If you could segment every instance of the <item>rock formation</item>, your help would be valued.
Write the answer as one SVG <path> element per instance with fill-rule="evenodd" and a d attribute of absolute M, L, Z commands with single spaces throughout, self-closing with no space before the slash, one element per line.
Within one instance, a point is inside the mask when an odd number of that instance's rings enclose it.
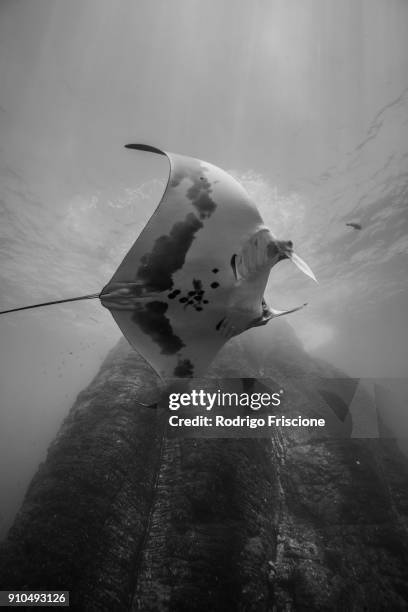
<path fill-rule="evenodd" d="M 347 406 L 326 380 L 343 377 L 330 366 L 310 359 L 286 323 L 277 320 L 261 337 L 241 337 L 227 344 L 208 375 L 215 378 L 268 377 L 285 390 L 282 415 L 325 416 L 330 426 L 322 432 L 291 428 L 275 429 L 271 438 L 189 439 L 166 436 L 167 409 L 153 406 L 159 391 L 158 379 L 150 367 L 122 341 L 107 357 L 94 381 L 78 397 L 31 484 L 10 533 L 0 548 L 0 588 L 5 589 L 69 589 L 72 609 L 92 611 L 204 611 L 405 610 L 408 602 L 408 580 L 405 567 L 408 556 L 408 463 L 393 440 L 351 438 L 352 424 Z"/>

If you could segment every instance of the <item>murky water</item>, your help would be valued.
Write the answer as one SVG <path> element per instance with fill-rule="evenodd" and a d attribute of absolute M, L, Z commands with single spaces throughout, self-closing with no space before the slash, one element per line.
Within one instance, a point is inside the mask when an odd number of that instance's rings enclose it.
<path fill-rule="evenodd" d="M 279 238 L 292 239 L 299 254 L 310 264 L 320 282 L 315 286 L 286 261 L 272 272 L 265 298 L 276 308 L 289 308 L 308 301 L 309 307 L 288 319 L 308 350 L 355 377 L 403 378 L 407 375 L 408 351 L 406 270 L 408 245 L 407 206 L 408 109 L 406 36 L 407 8 L 396 2 L 366 5 L 359 23 L 353 9 L 298 2 L 296 14 L 283 3 L 260 4 L 256 12 L 224 2 L 222 10 L 184 1 L 181 21 L 164 2 L 154 10 L 147 2 L 114 4 L 88 1 L 78 6 L 40 1 L 1 4 L 0 103 L 0 309 L 99 291 L 108 280 L 159 201 L 167 176 L 166 160 L 123 150 L 124 143 L 137 140 L 207 160 L 233 172 L 254 198 L 267 224 Z M 95 300 L 9 315 L 0 319 L 0 534 L 4 534 L 30 480 L 78 392 L 92 379 L 105 355 L 121 335 L 107 311 Z M 397 411 L 391 420 L 396 430 L 401 422 Z M 346 37 L 337 37 L 339 19 Z M 361 224 L 361 230 L 345 225 L 350 222 Z M 387 20 L 380 20 L 379 11 L 387 11 Z"/>

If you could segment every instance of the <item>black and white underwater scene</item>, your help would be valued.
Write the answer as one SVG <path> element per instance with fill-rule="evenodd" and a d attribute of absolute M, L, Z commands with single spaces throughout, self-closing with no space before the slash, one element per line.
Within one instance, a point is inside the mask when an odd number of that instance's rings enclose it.
<path fill-rule="evenodd" d="M 68 591 L 71 610 L 99 612 L 201 612 L 393 611 L 408 610 L 408 285 L 408 1 L 402 0 L 31 0 L 0 0 L 0 591 Z M 240 398 L 276 392 L 281 400 L 269 408 L 202 406 L 169 410 L 170 397 L 233 390 Z M 262 428 L 207 425 L 225 412 L 232 418 L 282 419 Z M 199 427 L 183 424 L 181 416 L 211 419 Z M 321 419 L 325 426 L 301 425 Z"/>

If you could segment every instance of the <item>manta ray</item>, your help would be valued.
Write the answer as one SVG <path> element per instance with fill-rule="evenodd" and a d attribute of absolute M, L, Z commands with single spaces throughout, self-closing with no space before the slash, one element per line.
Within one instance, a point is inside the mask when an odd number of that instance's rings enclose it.
<path fill-rule="evenodd" d="M 267 305 L 264 293 L 271 269 L 280 261 L 290 258 L 301 271 L 317 282 L 312 270 L 293 250 L 292 241 L 277 240 L 265 225 L 256 206 L 240 183 L 219 167 L 195 158 L 167 152 L 148 145 L 130 143 L 126 148 L 166 156 L 170 165 L 168 181 L 163 195 L 154 213 L 106 286 L 98 293 L 7 310 L 0 314 L 42 306 L 78 300 L 99 298 L 102 305 L 108 309 L 129 343 L 148 361 L 162 378 L 188 378 L 201 375 L 229 339 L 253 327 L 264 325 L 274 318 L 300 310 L 305 304 L 289 310 L 279 311 Z"/>

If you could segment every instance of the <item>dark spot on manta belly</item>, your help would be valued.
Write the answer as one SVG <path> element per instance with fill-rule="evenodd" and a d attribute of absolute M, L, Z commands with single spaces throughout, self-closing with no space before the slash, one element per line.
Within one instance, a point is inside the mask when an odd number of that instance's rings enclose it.
<path fill-rule="evenodd" d="M 182 341 L 178 336 L 174 334 L 169 318 L 164 315 L 169 307 L 167 303 L 159 301 L 153 301 L 147 303 L 143 309 L 135 310 L 133 315 L 132 320 L 139 325 L 140 329 L 151 338 L 154 342 L 160 346 L 162 354 L 169 355 L 177 353 L 184 345 Z"/>
<path fill-rule="evenodd" d="M 144 255 L 141 259 L 141 265 L 137 271 L 137 277 L 145 282 L 147 290 L 152 291 L 162 291 L 171 289 L 173 285 L 172 275 L 184 265 L 186 255 L 195 237 L 195 234 L 204 226 L 194 213 L 189 213 L 183 221 L 175 223 L 171 229 L 169 235 L 160 236 L 155 242 L 152 251 Z"/>
<path fill-rule="evenodd" d="M 170 187 L 177 187 L 183 179 L 187 179 L 191 181 L 192 185 L 187 191 L 186 195 L 198 212 L 201 220 L 210 217 L 216 209 L 217 205 L 211 197 L 212 189 L 210 181 L 202 173 L 209 171 L 197 160 L 190 160 L 189 168 L 181 168 L 175 171 L 170 183 Z"/>
<path fill-rule="evenodd" d="M 219 283 L 218 282 L 214 282 L 209 286 L 214 289 L 219 287 Z"/>
<path fill-rule="evenodd" d="M 201 219 L 209 218 L 214 211 L 216 207 L 215 203 L 209 195 L 210 189 L 205 190 L 198 193 L 194 186 L 187 191 L 187 197 L 192 200 L 192 204 L 197 210 Z M 189 193 L 193 190 L 193 193 Z M 203 183 L 200 184 L 203 185 Z"/>
<path fill-rule="evenodd" d="M 202 304 L 209 304 L 208 300 L 204 300 L 205 291 L 203 288 L 203 284 L 202 280 L 194 278 L 192 281 L 193 289 L 186 292 L 186 294 L 180 298 L 179 297 L 179 302 L 184 304 L 184 309 L 191 305 L 197 312 L 201 312 L 203 309 Z"/>
<path fill-rule="evenodd" d="M 172 291 L 167 297 L 170 299 L 173 299 L 178 296 L 181 292 L 180 290 L 176 290 Z"/>

